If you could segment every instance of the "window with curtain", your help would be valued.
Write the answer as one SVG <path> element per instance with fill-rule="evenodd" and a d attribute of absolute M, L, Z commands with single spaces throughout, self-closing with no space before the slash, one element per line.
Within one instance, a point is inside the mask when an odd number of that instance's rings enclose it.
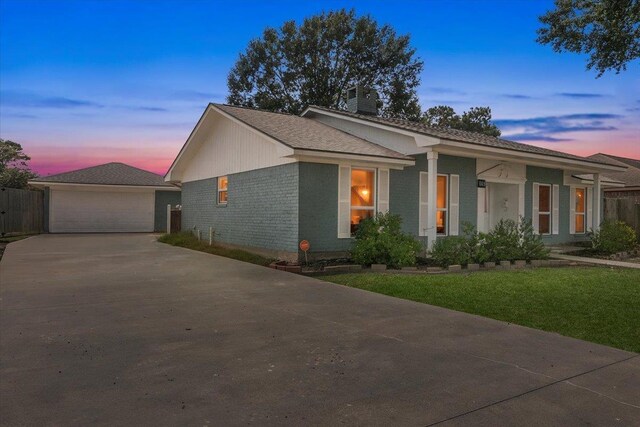
<path fill-rule="evenodd" d="M 375 213 L 375 171 L 370 169 L 354 169 L 351 170 L 351 195 L 350 199 L 351 211 L 351 233 L 354 234 L 357 230 L 358 226 L 362 220 L 373 217 Z"/>
<path fill-rule="evenodd" d="M 228 200 L 228 176 L 222 176 L 218 177 L 217 184 L 217 203 L 220 205 L 226 205 Z"/>
<path fill-rule="evenodd" d="M 549 185 L 540 184 L 538 196 L 539 200 L 538 223 L 538 234 L 550 234 L 551 230 L 551 211 L 552 207 L 551 196 L 551 186 Z"/>
<path fill-rule="evenodd" d="M 576 188 L 575 193 L 575 216 L 574 220 L 575 228 L 575 233 L 579 234 L 586 232 L 586 188 Z"/>
<path fill-rule="evenodd" d="M 436 224 L 437 234 L 445 235 L 447 230 L 448 214 L 448 176 L 444 175 L 437 175 L 437 186 L 436 209 Z"/>

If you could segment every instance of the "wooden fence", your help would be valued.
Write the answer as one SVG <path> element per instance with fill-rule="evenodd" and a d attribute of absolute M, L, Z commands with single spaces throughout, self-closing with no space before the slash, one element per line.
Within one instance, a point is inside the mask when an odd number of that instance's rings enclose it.
<path fill-rule="evenodd" d="M 0 235 L 12 233 L 41 233 L 44 229 L 44 193 L 41 191 L 35 191 L 7 188 L 0 188 Z"/>
<path fill-rule="evenodd" d="M 633 198 L 606 198 L 604 201 L 604 220 L 618 220 L 623 221 L 629 225 L 640 235 L 640 203 L 637 203 Z"/>

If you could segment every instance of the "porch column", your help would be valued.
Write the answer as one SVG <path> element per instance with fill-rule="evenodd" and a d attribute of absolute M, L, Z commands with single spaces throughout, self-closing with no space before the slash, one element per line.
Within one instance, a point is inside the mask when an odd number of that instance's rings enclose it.
<path fill-rule="evenodd" d="M 594 231 L 598 230 L 601 222 L 601 205 L 602 201 L 601 184 L 601 176 L 597 173 L 593 173 L 593 189 L 592 212 L 592 216 L 593 222 L 592 227 Z"/>
<path fill-rule="evenodd" d="M 428 203 L 427 222 L 427 246 L 428 250 L 431 250 L 436 240 L 437 231 L 436 224 L 436 215 L 437 207 L 436 203 L 437 199 L 437 166 L 438 152 L 431 151 L 427 152 L 428 168 L 428 186 L 427 199 Z"/>

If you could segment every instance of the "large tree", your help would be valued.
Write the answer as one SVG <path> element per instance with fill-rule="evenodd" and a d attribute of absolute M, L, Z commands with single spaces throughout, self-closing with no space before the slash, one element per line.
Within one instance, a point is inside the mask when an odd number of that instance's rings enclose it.
<path fill-rule="evenodd" d="M 538 30 L 537 42 L 551 45 L 555 52 L 564 51 L 589 54 L 587 69 L 595 68 L 600 78 L 606 71 L 614 70 L 618 73 L 626 68 L 628 63 L 640 57 L 640 0 L 555 0 L 555 10 L 550 11 L 539 18 L 544 26 Z"/>
<path fill-rule="evenodd" d="M 25 154 L 21 145 L 13 141 L 0 139 L 0 187 L 19 188 L 26 188 L 28 179 L 29 180 L 38 176 L 31 171 L 28 165 L 30 157 Z"/>
<path fill-rule="evenodd" d="M 300 26 L 293 21 L 287 21 L 279 28 L 266 28 L 261 37 L 251 41 L 245 51 L 241 54 L 228 76 L 229 94 L 226 101 L 231 104 L 297 114 L 307 105 L 311 104 L 339 109 L 345 106 L 344 96 L 346 89 L 353 85 L 359 84 L 376 89 L 380 97 L 379 104 L 383 115 L 417 120 L 421 116 L 416 90 L 419 85 L 423 63 L 415 54 L 415 49 L 411 47 L 409 35 L 398 35 L 390 25 L 380 25 L 370 16 L 356 16 L 355 10 L 343 10 L 307 17 Z"/>
<path fill-rule="evenodd" d="M 497 126 L 491 122 L 492 116 L 490 107 L 473 107 L 459 115 L 455 111 L 451 106 L 439 105 L 428 109 L 423 115 L 422 120 L 424 123 L 434 127 L 450 128 L 480 133 L 491 136 L 499 137 L 502 133 Z"/>

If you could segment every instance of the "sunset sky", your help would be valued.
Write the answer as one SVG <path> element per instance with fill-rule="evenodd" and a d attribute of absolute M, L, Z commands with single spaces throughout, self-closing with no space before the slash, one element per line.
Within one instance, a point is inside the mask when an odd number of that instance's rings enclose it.
<path fill-rule="evenodd" d="M 423 109 L 445 103 L 460 111 L 473 106 L 489 106 L 505 138 L 583 155 L 601 152 L 640 158 L 640 68 L 637 60 L 622 74 L 609 73 L 596 80 L 596 72 L 585 70 L 586 56 L 554 53 L 550 47 L 536 44 L 537 17 L 552 7 L 552 1 L 461 1 L 399 2 L 377 1 L 355 2 L 301 1 L 286 2 L 198 1 L 22 1 L 0 0 L 0 137 L 21 143 L 32 159 L 31 166 L 42 175 L 119 160 L 163 175 L 195 124 L 208 102 L 225 102 L 226 77 L 239 52 L 267 26 L 279 26 L 283 21 L 343 7 L 354 8 L 360 14 L 370 14 L 380 22 L 393 25 L 400 34 L 410 33 L 417 53 L 425 63 L 419 95 Z"/>

